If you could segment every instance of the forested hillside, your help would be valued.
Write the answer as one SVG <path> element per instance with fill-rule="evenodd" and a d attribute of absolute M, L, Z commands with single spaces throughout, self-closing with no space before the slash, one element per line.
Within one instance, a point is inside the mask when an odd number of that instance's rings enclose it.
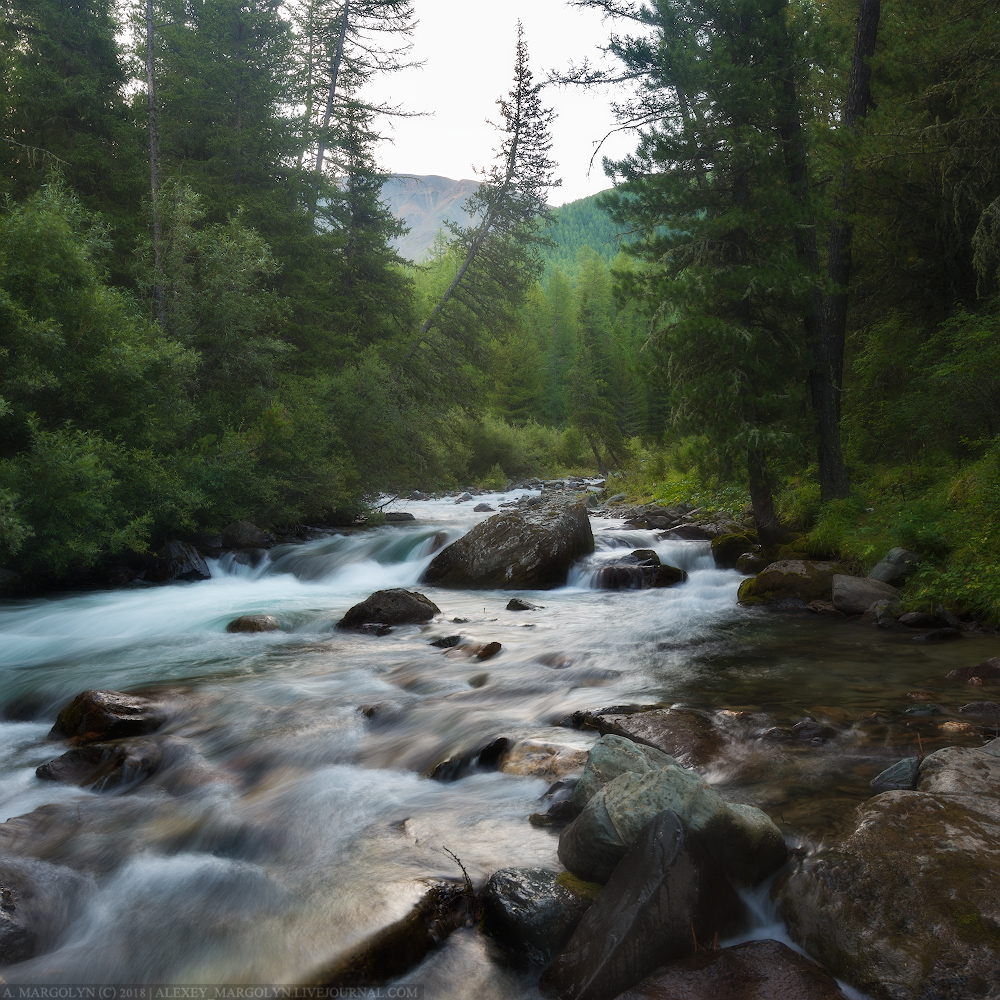
<path fill-rule="evenodd" d="M 1000 585 L 983 560 L 1000 558 L 1000 299 L 1000 75 L 996 70 L 1000 14 L 977 0 L 884 7 L 875 1 L 641 4 L 586 0 L 610 19 L 609 66 L 567 70 L 568 84 L 615 86 L 622 127 L 635 135 L 635 154 L 605 166 L 614 190 L 552 211 L 551 118 L 520 41 L 512 81 L 499 81 L 498 156 L 418 267 L 398 255 L 404 228 L 384 200 L 376 123 L 400 107 L 371 105 L 365 83 L 409 65 L 413 9 L 408 0 L 312 1 L 279 6 L 264 0 L 156 0 L 125 10 L 107 0 L 2 0 L 0 63 L 5 84 L 0 146 L 0 565 L 43 581 L 243 518 L 268 526 L 353 521 L 382 489 L 455 484 L 576 468 L 627 471 L 636 490 L 697 493 L 704 503 L 752 504 L 762 540 L 780 546 L 791 525 L 808 532 L 812 550 L 872 562 L 890 542 L 927 553 L 925 590 L 995 615 Z"/>

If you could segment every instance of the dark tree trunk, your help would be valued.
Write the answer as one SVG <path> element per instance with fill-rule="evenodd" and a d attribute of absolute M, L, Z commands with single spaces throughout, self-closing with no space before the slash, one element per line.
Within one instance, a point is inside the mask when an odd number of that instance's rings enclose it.
<path fill-rule="evenodd" d="M 750 494 L 754 518 L 760 543 L 766 550 L 772 549 L 783 542 L 785 534 L 774 508 L 771 480 L 764 456 L 759 450 L 751 447 L 747 452 L 747 462 Z"/>
<path fill-rule="evenodd" d="M 156 307 L 157 320 L 162 330 L 166 329 L 165 286 L 163 258 L 158 175 L 158 140 L 156 124 L 154 44 L 154 26 L 152 0 L 146 0 L 146 63 L 148 102 L 148 127 L 150 170 L 150 189 L 152 224 L 152 235 L 154 262 L 154 296 Z"/>

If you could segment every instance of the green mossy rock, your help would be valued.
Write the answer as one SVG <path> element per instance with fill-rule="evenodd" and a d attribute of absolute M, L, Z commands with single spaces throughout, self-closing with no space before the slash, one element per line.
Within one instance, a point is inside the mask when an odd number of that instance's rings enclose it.
<path fill-rule="evenodd" d="M 801 559 L 786 559 L 772 562 L 751 581 L 745 581 L 740 588 L 738 599 L 741 604 L 762 604 L 788 600 L 797 600 L 806 603 L 816 600 L 831 600 L 834 576 L 844 573 L 844 568 L 839 563 Z"/>
<path fill-rule="evenodd" d="M 743 555 L 752 552 L 755 547 L 748 535 L 740 533 L 731 533 L 717 536 L 711 543 L 712 554 L 717 567 L 728 569 L 736 568 L 737 560 Z"/>

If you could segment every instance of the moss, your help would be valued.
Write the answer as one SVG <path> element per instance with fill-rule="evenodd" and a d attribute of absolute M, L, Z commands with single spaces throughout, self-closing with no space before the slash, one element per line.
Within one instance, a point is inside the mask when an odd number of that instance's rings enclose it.
<path fill-rule="evenodd" d="M 755 586 L 756 582 L 756 578 L 748 578 L 741 583 L 738 593 L 738 603 L 745 606 L 751 606 L 769 604 L 772 600 L 772 595 L 769 593 L 757 593 Z"/>
<path fill-rule="evenodd" d="M 583 880 L 569 872 L 561 872 L 556 879 L 556 883 L 578 896 L 591 902 L 595 901 L 603 887 L 600 883 L 588 882 Z"/>

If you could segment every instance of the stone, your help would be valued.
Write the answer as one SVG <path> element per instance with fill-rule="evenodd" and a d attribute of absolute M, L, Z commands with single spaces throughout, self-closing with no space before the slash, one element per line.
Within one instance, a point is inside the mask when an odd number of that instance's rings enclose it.
<path fill-rule="evenodd" d="M 955 668 L 946 675 L 948 679 L 978 684 L 1000 682 L 1000 657 L 993 657 L 973 666 Z"/>
<path fill-rule="evenodd" d="M 566 946 L 543 973 L 541 987 L 565 1000 L 612 1000 L 663 963 L 689 954 L 698 937 L 707 942 L 737 929 L 746 921 L 745 907 L 700 842 L 677 815 L 667 809 L 648 821 L 592 906 L 587 910 Z"/>
<path fill-rule="evenodd" d="M 473 499 L 473 496 L 469 491 L 464 492 L 456 498 L 455 503 L 459 503 L 466 502 Z"/>
<path fill-rule="evenodd" d="M 912 757 L 901 760 L 880 772 L 870 783 L 874 795 L 889 791 L 915 789 L 920 769 L 920 758 Z"/>
<path fill-rule="evenodd" d="M 715 535 L 700 524 L 687 523 L 678 525 L 667 530 L 664 537 L 677 540 L 697 540 L 710 541 Z"/>
<path fill-rule="evenodd" d="M 833 562 L 787 559 L 771 563 L 754 578 L 750 585 L 744 584 L 740 589 L 739 599 L 741 603 L 772 603 L 777 601 L 794 600 L 805 602 L 830 599 L 834 576 L 842 571 L 842 566 Z"/>
<path fill-rule="evenodd" d="M 898 620 L 900 624 L 912 629 L 927 629 L 936 628 L 945 624 L 934 615 L 921 612 L 909 612 L 899 616 Z"/>
<path fill-rule="evenodd" d="M 543 607 L 516 597 L 510 599 L 506 606 L 506 610 L 513 611 L 530 611 L 539 610 Z"/>
<path fill-rule="evenodd" d="M 507 957 L 516 964 L 544 964 L 566 944 L 584 913 L 596 897 L 601 886 L 582 882 L 570 875 L 540 868 L 503 869 L 492 875 L 481 895 L 482 930 L 501 946 Z"/>
<path fill-rule="evenodd" d="M 601 564 L 595 575 L 595 585 L 597 589 L 613 590 L 658 588 L 672 586 L 687 580 L 687 573 L 679 568 L 661 563 L 657 554 L 652 549 L 637 549 L 626 555 L 618 557 L 614 562 Z"/>
<path fill-rule="evenodd" d="M 666 809 L 678 814 L 688 829 L 699 834 L 702 843 L 731 878 L 740 884 L 755 885 L 785 862 L 787 851 L 781 833 L 766 815 L 754 807 L 727 803 L 694 772 L 674 764 L 641 774 L 626 772 L 611 780 L 592 796 L 579 816 L 561 835 L 558 850 L 560 860 L 567 869 L 588 880 L 605 881 L 644 827 L 656 814 Z"/>
<path fill-rule="evenodd" d="M 568 745 L 530 739 L 517 741 L 503 756 L 500 769 L 505 773 L 544 778 L 551 781 L 564 778 L 582 771 L 587 762 L 588 755 L 586 750 Z"/>
<path fill-rule="evenodd" d="M 957 710 L 961 713 L 981 718 L 994 719 L 1000 718 L 1000 703 L 993 701 L 981 701 L 964 705 Z"/>
<path fill-rule="evenodd" d="M 417 520 L 411 512 L 397 511 L 384 512 L 385 521 L 389 523 L 394 523 L 407 522 Z"/>
<path fill-rule="evenodd" d="M 407 915 L 360 942 L 343 955 L 308 974 L 298 985 L 342 989 L 380 986 L 406 973 L 443 942 L 452 932 L 466 923 L 470 913 L 471 895 L 463 882 L 441 881 L 431 886 L 422 898 Z"/>
<path fill-rule="evenodd" d="M 745 554 L 753 554 L 755 547 L 754 543 L 746 534 L 740 533 L 717 535 L 711 542 L 712 555 L 718 568 L 732 569 L 737 567 L 738 560 Z"/>
<path fill-rule="evenodd" d="M 805 743 L 820 745 L 838 736 L 836 730 L 830 726 L 819 723 L 811 719 L 805 719 L 795 723 L 791 728 L 781 727 L 772 727 L 764 730 L 759 733 L 760 738 L 776 742 L 795 743 Z"/>
<path fill-rule="evenodd" d="M 895 547 L 868 573 L 868 578 L 895 586 L 901 585 L 919 562 L 919 556 L 915 553 L 899 547 Z"/>
<path fill-rule="evenodd" d="M 602 736 L 590 749 L 583 774 L 573 790 L 572 801 L 578 813 L 595 794 L 612 780 L 622 774 L 629 773 L 643 774 L 677 765 L 677 760 L 662 751 L 616 734 L 608 734 Z"/>
<path fill-rule="evenodd" d="M 607 503 L 610 504 L 617 503 L 623 501 L 627 499 L 627 495 L 621 492 L 613 495 L 608 498 Z"/>
<path fill-rule="evenodd" d="M 738 557 L 734 567 L 738 572 L 748 575 L 755 575 L 765 569 L 769 562 L 763 556 L 753 552 L 745 552 Z"/>
<path fill-rule="evenodd" d="M 280 631 L 280 625 L 275 617 L 268 615 L 247 615 L 236 618 L 226 625 L 226 633 L 255 633 L 275 631 Z"/>
<path fill-rule="evenodd" d="M 728 948 L 708 950 L 677 960 L 619 996 L 618 1000 L 847 1000 L 836 981 L 823 967 L 780 942 L 772 940 L 754 940 Z"/>
<path fill-rule="evenodd" d="M 211 574 L 202 556 L 193 545 L 174 539 L 164 545 L 146 574 L 147 578 L 156 582 L 187 581 L 207 580 L 211 578 Z"/>
<path fill-rule="evenodd" d="M 60 757 L 39 766 L 35 775 L 40 779 L 75 784 L 98 792 L 137 784 L 156 772 L 161 762 L 160 747 L 151 741 L 140 739 L 124 739 L 116 741 L 89 744 L 71 749 Z"/>
<path fill-rule="evenodd" d="M 378 637 L 382 637 L 389 634 L 393 631 L 393 627 L 385 623 L 375 622 L 368 622 L 359 626 L 357 630 L 360 634 Z"/>
<path fill-rule="evenodd" d="M 463 636 L 457 635 L 442 637 L 431 641 L 430 645 L 437 648 L 448 649 L 458 646 L 461 642 Z"/>
<path fill-rule="evenodd" d="M 882 599 L 872 603 L 863 613 L 861 619 L 861 624 L 874 624 L 881 627 L 886 627 L 888 623 L 898 619 L 898 606 L 892 600 Z"/>
<path fill-rule="evenodd" d="M 418 490 L 413 490 L 407 499 L 414 501 L 420 501 L 424 500 L 429 499 L 429 496 L 424 494 Z"/>
<path fill-rule="evenodd" d="M 474 512 L 494 512 L 496 509 L 487 503 L 478 504 L 473 508 Z"/>
<path fill-rule="evenodd" d="M 837 610 L 831 601 L 814 600 L 809 602 L 806 606 L 806 610 L 814 614 L 819 614 L 834 617 L 841 618 L 845 617 L 843 613 Z"/>
<path fill-rule="evenodd" d="M 249 521 L 238 521 L 225 526 L 220 533 L 222 547 L 228 549 L 242 549 L 265 548 L 269 547 L 270 541 L 266 533 Z"/>
<path fill-rule="evenodd" d="M 948 747 L 932 753 L 921 762 L 915 791 L 887 791 L 870 799 L 859 808 L 857 829 L 843 842 L 807 857 L 775 888 L 792 937 L 837 976 L 874 996 L 900 1000 L 959 999 L 990 995 L 1000 976 L 1000 739 L 979 748 Z"/>
<path fill-rule="evenodd" d="M 74 744 L 102 741 L 149 734 L 159 728 L 165 721 L 166 715 L 161 705 L 151 699 L 138 695 L 109 690 L 89 690 L 83 692 L 59 712 L 57 719 L 48 735 L 48 739 L 64 739 Z"/>
<path fill-rule="evenodd" d="M 588 716 L 585 722 L 604 734 L 613 733 L 660 750 L 688 766 L 698 766 L 706 763 L 717 755 L 722 747 L 722 739 L 711 720 L 697 711 L 686 709 L 654 709 L 654 710 L 622 714 L 603 712 Z"/>
<path fill-rule="evenodd" d="M 514 589 L 547 589 L 565 584 L 570 567 L 578 557 L 593 551 L 593 536 L 585 508 L 581 505 L 541 507 L 533 510 L 511 510 L 488 517 L 467 534 L 438 553 L 425 571 L 424 580 L 438 586 Z"/>
<path fill-rule="evenodd" d="M 399 624 L 416 624 L 428 621 L 440 613 L 440 609 L 423 594 L 398 588 L 375 592 L 364 601 L 351 607 L 335 627 L 342 629 L 355 629 L 366 623 L 373 623 L 394 625 Z"/>
<path fill-rule="evenodd" d="M 913 636 L 913 641 L 928 642 L 941 642 L 958 640 L 962 638 L 962 634 L 960 630 L 952 627 L 936 628 L 919 636 Z"/>
<path fill-rule="evenodd" d="M 898 589 L 890 585 L 873 579 L 850 576 L 837 573 L 833 578 L 832 590 L 834 607 L 848 615 L 862 614 L 874 603 L 881 600 L 898 601 L 901 595 Z"/>

